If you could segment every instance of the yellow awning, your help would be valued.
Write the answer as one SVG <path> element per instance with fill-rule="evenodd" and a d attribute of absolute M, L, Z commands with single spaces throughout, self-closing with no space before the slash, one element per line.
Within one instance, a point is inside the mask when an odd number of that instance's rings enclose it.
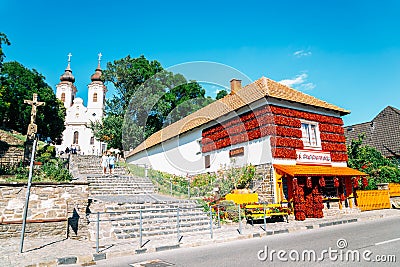
<path fill-rule="evenodd" d="M 295 165 L 283 165 L 273 164 L 275 169 L 282 172 L 294 177 L 295 176 L 368 176 L 368 174 L 359 171 L 348 167 L 341 167 L 319 166 Z"/>

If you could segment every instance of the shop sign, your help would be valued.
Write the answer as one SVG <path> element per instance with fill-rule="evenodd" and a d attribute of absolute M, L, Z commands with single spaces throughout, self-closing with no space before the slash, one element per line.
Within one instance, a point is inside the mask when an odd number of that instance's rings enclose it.
<path fill-rule="evenodd" d="M 296 152 L 297 157 L 296 162 L 298 164 L 319 165 L 331 165 L 331 156 L 330 152 L 323 151 L 309 150 L 303 150 L 297 149 Z"/>
<path fill-rule="evenodd" d="M 240 156 L 244 155 L 244 147 L 238 147 L 240 148 L 233 149 L 229 151 L 229 157 L 233 157 Z"/>

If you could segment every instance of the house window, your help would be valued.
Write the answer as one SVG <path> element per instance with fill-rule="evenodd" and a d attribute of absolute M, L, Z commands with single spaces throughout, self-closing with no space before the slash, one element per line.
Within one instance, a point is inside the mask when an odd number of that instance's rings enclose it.
<path fill-rule="evenodd" d="M 98 99 L 97 94 L 98 93 L 94 93 L 93 96 L 93 102 L 97 102 L 97 97 Z"/>
<path fill-rule="evenodd" d="M 61 96 L 61 100 L 64 104 L 65 100 L 65 93 L 62 93 Z"/>
<path fill-rule="evenodd" d="M 79 132 L 77 131 L 75 131 L 73 135 L 73 144 L 78 144 Z"/>
<path fill-rule="evenodd" d="M 318 125 L 317 123 L 309 122 L 302 122 L 301 124 L 302 136 L 302 140 L 305 147 L 321 147 Z"/>
<path fill-rule="evenodd" d="M 93 135 L 90 139 L 90 145 L 93 145 L 94 143 L 94 139 Z"/>
<path fill-rule="evenodd" d="M 205 169 L 210 168 L 210 155 L 206 155 L 204 159 L 205 159 L 205 168 L 207 168 Z"/>

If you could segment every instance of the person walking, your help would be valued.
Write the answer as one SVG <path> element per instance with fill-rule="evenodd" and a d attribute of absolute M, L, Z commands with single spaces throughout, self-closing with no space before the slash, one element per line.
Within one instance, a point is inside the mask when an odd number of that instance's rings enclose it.
<path fill-rule="evenodd" d="M 113 174 L 114 173 L 115 163 L 115 159 L 116 159 L 114 155 L 114 153 L 113 153 L 108 157 L 108 161 L 110 174 Z"/>
<path fill-rule="evenodd" d="M 101 159 L 101 165 L 103 170 L 103 174 L 106 174 L 107 170 L 107 169 L 109 166 L 109 157 L 108 157 L 106 152 L 103 152 L 103 155 Z"/>

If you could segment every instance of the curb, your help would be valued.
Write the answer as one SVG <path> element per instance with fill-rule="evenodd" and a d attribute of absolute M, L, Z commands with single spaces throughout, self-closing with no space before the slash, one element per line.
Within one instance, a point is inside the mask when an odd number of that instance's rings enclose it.
<path fill-rule="evenodd" d="M 196 242 L 185 244 L 166 245 L 147 249 L 147 248 L 136 249 L 132 253 L 132 250 L 120 251 L 101 253 L 96 253 L 89 255 L 74 256 L 58 258 L 54 261 L 48 262 L 43 262 L 27 266 L 25 267 L 42 266 L 67 266 L 70 264 L 80 264 L 83 266 L 95 265 L 97 261 L 125 256 L 170 250 L 186 247 L 192 247 L 201 246 L 209 244 L 225 243 L 228 242 L 238 240 L 254 238 L 258 238 L 280 234 L 284 234 L 301 231 L 314 229 L 327 227 L 336 225 L 352 223 L 362 221 L 357 218 L 351 219 L 343 219 L 322 223 L 302 226 L 297 228 L 288 228 L 277 230 L 268 230 L 263 233 L 259 233 L 245 234 L 221 240 L 219 239 L 213 239 L 206 241 Z"/>

